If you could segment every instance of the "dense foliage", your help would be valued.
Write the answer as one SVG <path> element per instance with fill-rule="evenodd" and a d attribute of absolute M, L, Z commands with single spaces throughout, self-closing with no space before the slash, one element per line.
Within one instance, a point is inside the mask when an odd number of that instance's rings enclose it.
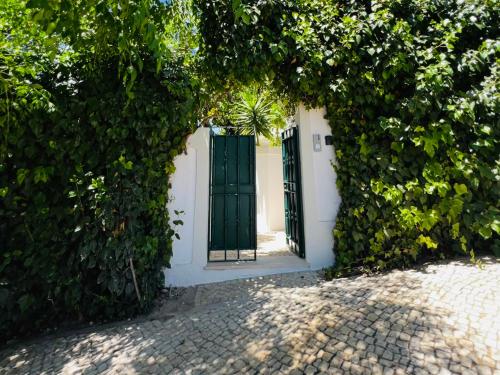
<path fill-rule="evenodd" d="M 332 130 L 336 155 L 335 165 L 342 202 L 334 233 L 338 270 L 348 271 L 355 267 L 374 270 L 407 265 L 425 258 L 486 251 L 500 255 L 499 169 L 500 73 L 499 6 L 494 0 L 376 0 L 372 1 L 268 0 L 199 0 L 196 5 L 202 14 L 200 28 L 204 42 L 202 50 L 208 72 L 245 82 L 254 79 L 273 79 L 276 86 L 311 106 L 325 105 Z"/>
<path fill-rule="evenodd" d="M 374 270 L 409 264 L 421 259 L 479 250 L 500 253 L 499 188 L 499 9 L 494 0 L 380 0 L 376 1 L 264 0 L 198 0 L 199 22 L 190 10 L 190 1 L 136 0 L 3 0 L 0 6 L 0 334 L 3 338 L 63 319 L 99 319 L 129 316 L 148 307 L 163 281 L 161 268 L 169 263 L 174 226 L 182 222 L 167 212 L 168 178 L 173 171 L 173 159 L 181 150 L 196 121 L 227 120 L 253 127 L 272 121 L 272 106 L 251 89 L 256 81 L 271 82 L 280 95 L 313 106 L 326 106 L 334 138 L 338 184 L 343 201 L 334 232 L 339 271 L 360 267 Z M 193 70 L 199 59 L 205 71 Z M 204 39 L 198 51 L 198 30 Z"/>
<path fill-rule="evenodd" d="M 162 269 L 169 262 L 175 225 L 181 222 L 167 213 L 168 177 L 173 171 L 173 158 L 183 150 L 186 136 L 193 130 L 196 105 L 195 83 L 190 67 L 192 38 L 178 39 L 178 35 L 190 35 L 190 26 L 177 10 L 156 0 L 118 1 L 29 1 L 8 0 L 0 3 L 0 125 L 2 137 L 0 148 L 0 336 L 18 334 L 64 319 L 105 319 L 129 316 L 147 308 L 164 282 Z M 171 24 L 182 18 L 181 28 Z"/>
<path fill-rule="evenodd" d="M 224 128 L 228 131 L 238 132 L 240 134 L 256 134 L 256 144 L 259 145 L 259 139 L 263 137 L 270 141 L 273 145 L 280 145 L 280 130 L 286 127 L 286 121 L 293 113 L 294 109 L 285 95 L 280 95 L 261 84 L 260 85 L 252 84 L 241 86 L 232 84 L 232 89 L 225 88 L 214 91 L 219 94 L 212 96 L 210 100 L 205 103 L 209 107 L 205 112 L 205 116 L 202 121 L 208 124 Z"/>

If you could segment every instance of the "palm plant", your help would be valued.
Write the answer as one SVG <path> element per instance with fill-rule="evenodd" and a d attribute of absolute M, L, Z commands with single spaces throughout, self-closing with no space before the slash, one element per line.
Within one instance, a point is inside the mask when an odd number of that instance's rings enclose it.
<path fill-rule="evenodd" d="M 254 134 L 256 138 L 256 144 L 259 145 L 259 136 L 263 136 L 273 143 L 279 143 L 279 129 L 283 129 L 286 124 L 286 112 L 277 100 L 272 97 L 268 91 L 251 88 L 246 88 L 239 93 L 239 98 L 234 104 L 232 112 L 232 121 L 236 126 L 240 128 L 240 132 L 245 135 Z"/>

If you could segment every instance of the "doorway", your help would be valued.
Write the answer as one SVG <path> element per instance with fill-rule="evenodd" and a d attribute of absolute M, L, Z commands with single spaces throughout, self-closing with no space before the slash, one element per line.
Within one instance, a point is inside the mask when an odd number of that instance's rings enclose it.
<path fill-rule="evenodd" d="M 251 135 L 221 135 L 211 134 L 210 140 L 211 154 L 210 203 L 208 262 L 222 262 L 244 260 L 256 260 L 256 245 L 255 184 L 255 137 Z"/>
<path fill-rule="evenodd" d="M 292 127 L 282 132 L 281 145 L 274 145 L 261 138 L 256 147 L 254 135 L 211 135 L 210 145 L 211 153 L 208 262 L 223 262 L 255 260 L 259 257 L 280 256 L 294 256 L 305 257 L 303 226 L 303 218 L 300 173 L 300 159 L 297 127 Z"/>
<path fill-rule="evenodd" d="M 257 219 L 257 256 L 262 257 L 288 255 L 293 255 L 289 250 L 286 242 L 283 179 L 283 167 L 281 146 L 280 142 L 273 142 L 261 137 L 256 147 L 256 197 L 257 203 L 256 207 Z"/>
<path fill-rule="evenodd" d="M 303 214 L 302 195 L 301 176 L 300 159 L 299 136 L 297 127 L 291 127 L 282 132 L 283 177 L 284 183 L 285 226 L 286 232 L 286 241 L 290 249 L 301 258 L 305 258 L 305 246 L 304 235 Z"/>
<path fill-rule="evenodd" d="M 257 256 L 273 256 L 294 255 L 305 258 L 303 226 L 303 218 L 300 161 L 298 127 L 290 127 L 281 133 L 281 144 L 274 144 L 261 140 L 256 148 L 257 184 Z"/>

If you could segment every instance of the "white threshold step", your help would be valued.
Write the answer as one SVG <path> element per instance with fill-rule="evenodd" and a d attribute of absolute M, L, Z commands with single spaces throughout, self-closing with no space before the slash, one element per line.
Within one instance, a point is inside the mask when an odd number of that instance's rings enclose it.
<path fill-rule="evenodd" d="M 206 270 L 220 270 L 243 269 L 291 269 L 299 271 L 304 270 L 309 270 L 310 266 L 308 262 L 296 256 L 284 255 L 286 256 L 263 256 L 259 257 L 257 254 L 257 260 L 253 261 L 240 261 L 218 262 L 210 262 L 203 268 Z"/>

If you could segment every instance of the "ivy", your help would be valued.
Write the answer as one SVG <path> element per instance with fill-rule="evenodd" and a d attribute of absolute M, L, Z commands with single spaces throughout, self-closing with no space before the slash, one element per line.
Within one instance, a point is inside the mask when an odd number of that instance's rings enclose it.
<path fill-rule="evenodd" d="M 149 308 L 160 287 L 164 286 L 163 268 L 169 265 L 175 228 L 182 221 L 172 220 L 167 209 L 169 177 L 174 171 L 173 158 L 184 150 L 186 137 L 194 128 L 197 105 L 196 83 L 189 46 L 174 40 L 172 18 L 173 6 L 155 0 L 117 1 L 28 1 L 7 0 L 0 5 L 0 84 L 0 125 L 2 137 L 0 147 L 0 329 L 2 339 L 57 324 L 64 320 L 105 320 L 128 317 Z"/>
<path fill-rule="evenodd" d="M 169 176 L 174 172 L 173 158 L 184 150 L 185 140 L 202 112 L 209 113 L 222 88 L 234 83 L 271 82 L 279 95 L 314 106 L 326 106 L 336 152 L 337 183 L 343 200 L 334 232 L 338 273 L 355 269 L 376 270 L 409 265 L 427 259 L 484 251 L 500 255 L 499 168 L 499 10 L 493 0 L 410 0 L 359 2 L 308 0 L 196 0 L 196 13 L 191 13 L 189 1 L 131 0 L 122 3 L 112 0 L 65 1 L 31 0 L 5 0 L 0 3 L 0 330 L 2 338 L 36 329 L 67 319 L 108 319 L 130 316 L 149 307 L 163 280 L 162 270 L 169 262 L 176 225 L 182 222 L 167 212 Z"/>
<path fill-rule="evenodd" d="M 425 259 L 448 257 L 466 253 L 472 256 L 479 251 L 500 255 L 499 222 L 499 149 L 500 72 L 499 7 L 491 0 L 444 1 L 430 0 L 412 0 L 357 2 L 309 0 L 297 1 L 247 1 L 211 0 L 195 2 L 202 15 L 200 25 L 207 73 L 244 82 L 254 79 L 273 79 L 274 86 L 310 106 L 326 106 L 337 158 L 337 183 L 342 200 L 334 231 L 337 273 L 349 272 L 354 269 L 377 270 L 410 265 Z"/>

